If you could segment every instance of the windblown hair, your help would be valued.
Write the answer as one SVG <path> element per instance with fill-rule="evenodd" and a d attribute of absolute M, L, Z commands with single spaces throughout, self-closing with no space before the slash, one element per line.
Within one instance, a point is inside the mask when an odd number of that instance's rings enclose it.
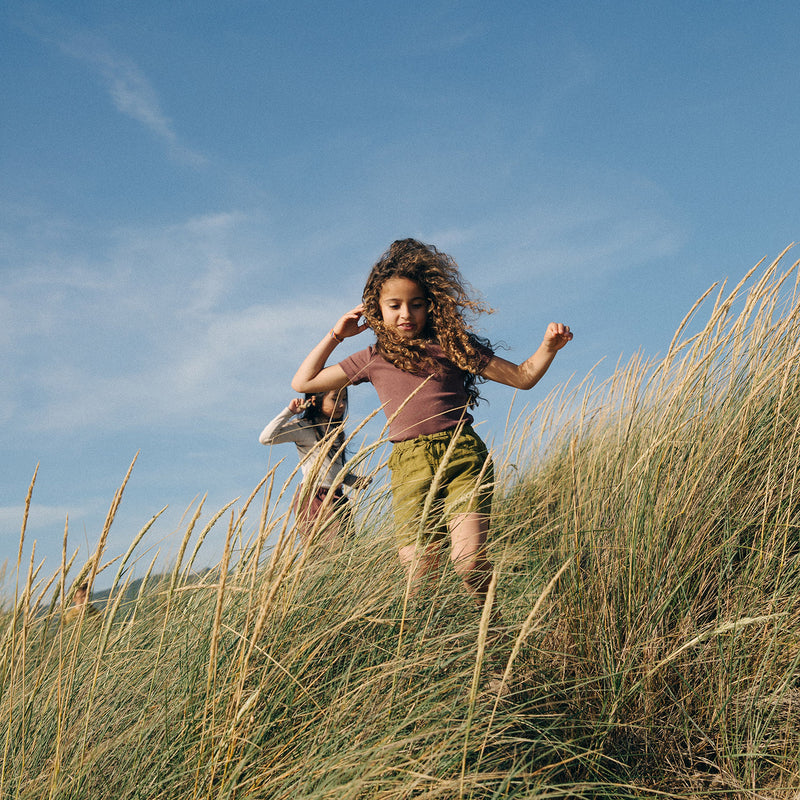
<path fill-rule="evenodd" d="M 394 242 L 373 267 L 368 277 L 363 294 L 364 317 L 376 335 L 378 352 L 398 368 L 417 375 L 433 365 L 426 351 L 426 343 L 433 341 L 440 345 L 448 359 L 465 372 L 465 388 L 472 407 L 478 402 L 479 394 L 476 384 L 482 380 L 477 373 L 484 357 L 484 347 L 491 347 L 489 341 L 475 334 L 467 320 L 468 315 L 491 313 L 491 309 L 469 295 L 470 288 L 464 280 L 454 259 L 433 246 L 408 238 Z M 386 280 L 397 277 L 410 279 L 421 287 L 428 301 L 426 326 L 419 338 L 409 340 L 398 335 L 384 324 L 379 303 L 381 290 Z"/>
<path fill-rule="evenodd" d="M 340 420 L 334 420 L 327 417 L 322 413 L 322 405 L 323 399 L 327 392 L 307 393 L 304 396 L 305 401 L 312 401 L 303 412 L 299 419 L 301 424 L 312 429 L 318 441 L 335 432 L 336 434 L 330 446 L 330 452 L 335 453 L 342 449 L 343 457 L 347 457 L 343 450 L 345 441 L 344 414 Z M 339 392 L 344 394 L 345 403 L 347 403 L 347 389 L 345 388 Z"/>

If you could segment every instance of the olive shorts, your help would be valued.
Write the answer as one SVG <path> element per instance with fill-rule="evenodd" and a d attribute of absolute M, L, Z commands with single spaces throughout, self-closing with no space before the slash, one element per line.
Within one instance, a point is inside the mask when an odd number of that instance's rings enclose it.
<path fill-rule="evenodd" d="M 474 513 L 490 515 L 494 481 L 494 469 L 485 444 L 470 426 L 463 427 L 453 444 L 453 440 L 458 428 L 395 443 L 388 462 L 392 475 L 393 508 L 398 547 L 436 542 L 447 537 L 447 523 L 455 514 Z"/>

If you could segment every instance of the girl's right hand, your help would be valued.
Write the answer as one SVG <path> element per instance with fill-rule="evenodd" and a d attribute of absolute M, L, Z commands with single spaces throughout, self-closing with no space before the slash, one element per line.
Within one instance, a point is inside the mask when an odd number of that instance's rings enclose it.
<path fill-rule="evenodd" d="M 303 411 L 307 407 L 305 401 L 297 398 L 293 398 L 290 402 L 288 407 L 291 413 L 294 415 L 298 414 Z"/>
<path fill-rule="evenodd" d="M 348 312 L 339 319 L 333 327 L 332 331 L 338 338 L 342 339 L 354 336 L 366 330 L 369 326 L 366 322 L 360 323 L 359 322 L 363 315 L 363 305 L 361 304 Z"/>

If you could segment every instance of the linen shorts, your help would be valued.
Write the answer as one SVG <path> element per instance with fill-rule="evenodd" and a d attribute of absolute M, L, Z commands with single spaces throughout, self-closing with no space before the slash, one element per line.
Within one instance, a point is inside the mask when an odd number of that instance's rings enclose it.
<path fill-rule="evenodd" d="M 452 448 L 448 451 L 457 429 L 422 436 L 394 444 L 388 463 L 392 476 L 393 509 L 398 547 L 433 543 L 447 537 L 447 523 L 455 514 L 474 513 L 490 515 L 494 481 L 493 465 L 485 445 L 470 426 L 462 428 Z"/>

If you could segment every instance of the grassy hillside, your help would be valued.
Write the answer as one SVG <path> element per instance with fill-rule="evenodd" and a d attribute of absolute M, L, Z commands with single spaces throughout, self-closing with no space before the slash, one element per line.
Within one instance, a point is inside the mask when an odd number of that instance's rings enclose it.
<path fill-rule="evenodd" d="M 67 564 L 51 579 L 31 575 L 4 616 L 0 663 L 3 798 L 307 798 L 740 797 L 795 798 L 800 784 L 800 508 L 797 503 L 800 436 L 800 302 L 797 270 L 784 257 L 768 267 L 760 266 L 737 287 L 717 287 L 686 317 L 666 358 L 653 364 L 636 357 L 605 383 L 560 390 L 512 426 L 501 454 L 492 546 L 497 581 L 489 599 L 502 611 L 508 642 L 488 647 L 487 615 L 469 605 L 450 570 L 421 596 L 408 603 L 379 496 L 370 497 L 359 534 L 338 553 L 301 555 L 294 547 L 290 521 L 275 512 L 279 490 L 267 479 L 240 510 L 224 509 L 211 524 L 228 527 L 228 544 L 219 568 L 190 580 L 192 557 L 207 532 L 190 523 L 172 574 L 131 594 L 124 582 L 138 542 L 113 566 L 118 576 L 102 617 L 64 624 L 60 605 L 81 572 L 91 579 L 106 558 L 102 545 L 83 570 Z M 500 669 L 511 692 L 503 697 L 485 689 L 487 673 Z M 34 611 L 55 590 L 56 597 L 43 617 Z"/>

